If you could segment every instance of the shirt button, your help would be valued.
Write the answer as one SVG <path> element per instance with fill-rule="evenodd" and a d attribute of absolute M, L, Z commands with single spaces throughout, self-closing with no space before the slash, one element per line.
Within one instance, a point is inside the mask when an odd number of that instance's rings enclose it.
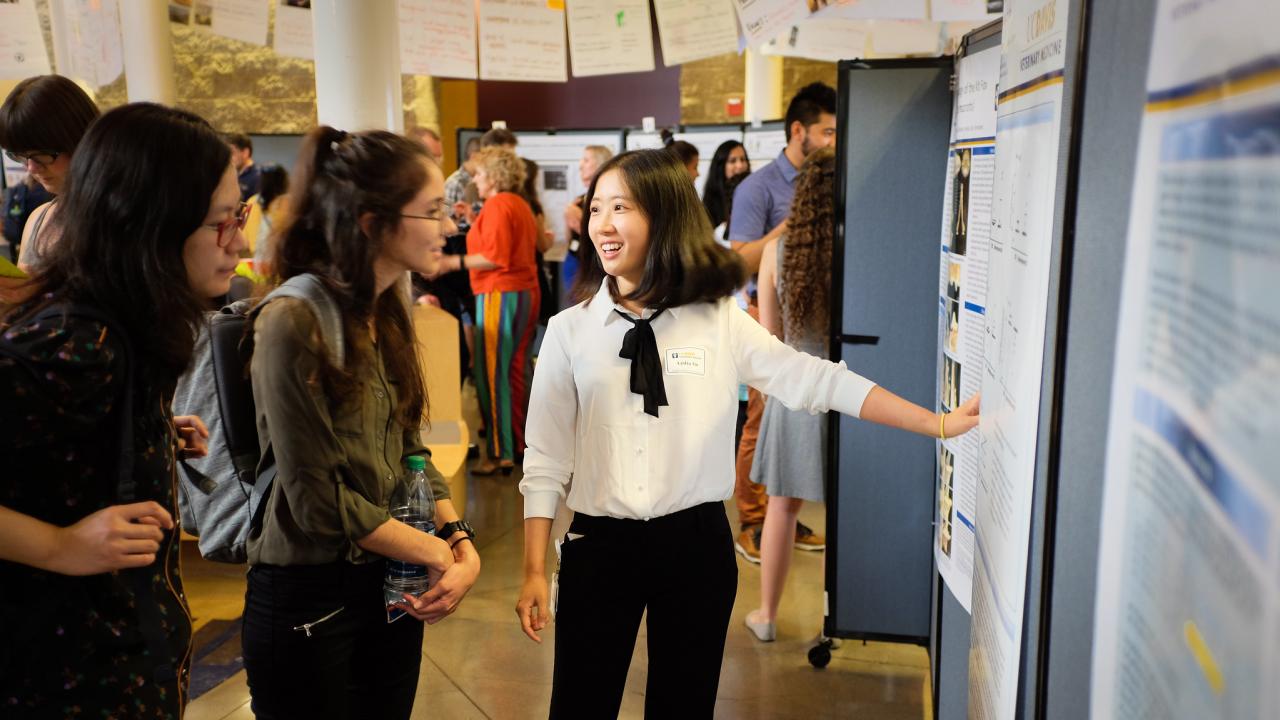
<path fill-rule="evenodd" d="M 380 399 L 384 397 L 384 393 L 383 391 L 379 389 L 380 390 L 375 390 L 375 396 Z"/>

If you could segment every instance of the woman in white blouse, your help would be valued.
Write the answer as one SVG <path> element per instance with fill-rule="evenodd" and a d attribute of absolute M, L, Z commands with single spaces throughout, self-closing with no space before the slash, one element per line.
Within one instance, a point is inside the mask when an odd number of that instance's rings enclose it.
<path fill-rule="evenodd" d="M 525 634 L 537 642 L 554 611 L 557 621 L 551 718 L 617 716 L 641 618 L 647 609 L 648 657 L 646 717 L 711 717 L 738 577 L 732 538 L 723 504 L 734 488 L 734 437 L 739 382 L 749 384 L 793 409 L 830 410 L 935 437 L 965 433 L 978 423 L 977 397 L 945 417 L 911 403 L 836 364 L 792 350 L 741 311 L 731 297 L 744 272 L 736 256 L 716 244 L 704 210 L 684 169 L 663 151 L 636 151 L 614 157 L 600 169 L 588 192 L 590 244 L 582 249 L 582 282 L 600 286 L 595 296 L 551 318 L 532 385 L 522 492 L 525 498 L 525 577 L 517 609 Z M 553 608 L 545 566 L 550 529 L 560 498 L 565 497 L 575 516 L 562 544 L 557 599 Z"/>

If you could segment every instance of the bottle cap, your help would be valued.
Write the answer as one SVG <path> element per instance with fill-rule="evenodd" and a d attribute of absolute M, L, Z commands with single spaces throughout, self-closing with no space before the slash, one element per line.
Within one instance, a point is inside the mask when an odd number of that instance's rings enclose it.
<path fill-rule="evenodd" d="M 412 471 L 424 471 L 426 466 L 426 461 L 424 457 L 417 455 L 407 457 L 406 462 L 407 467 Z"/>

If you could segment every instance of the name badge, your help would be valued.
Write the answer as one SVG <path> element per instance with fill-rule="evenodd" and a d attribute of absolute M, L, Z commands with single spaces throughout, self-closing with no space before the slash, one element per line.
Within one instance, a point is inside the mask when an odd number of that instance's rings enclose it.
<path fill-rule="evenodd" d="M 683 374 L 705 376 L 706 351 L 702 348 L 692 347 L 674 348 L 664 351 L 666 374 Z"/>

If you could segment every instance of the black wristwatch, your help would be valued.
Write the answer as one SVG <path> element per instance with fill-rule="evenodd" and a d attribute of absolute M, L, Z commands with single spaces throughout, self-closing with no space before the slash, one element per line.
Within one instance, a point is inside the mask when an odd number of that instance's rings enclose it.
<path fill-rule="evenodd" d="M 464 520 L 459 520 L 447 523 L 441 527 L 437 537 L 447 540 L 459 531 L 464 532 L 467 538 L 474 543 L 476 535 L 471 525 Z"/>

